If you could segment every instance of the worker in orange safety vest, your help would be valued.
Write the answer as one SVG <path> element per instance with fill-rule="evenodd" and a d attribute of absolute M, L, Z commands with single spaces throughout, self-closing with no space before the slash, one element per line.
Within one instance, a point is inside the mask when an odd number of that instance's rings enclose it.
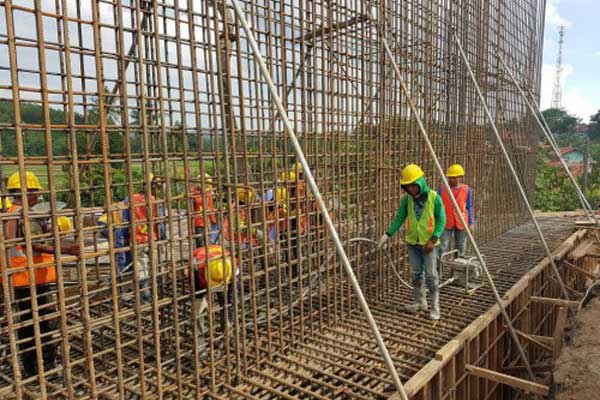
<path fill-rule="evenodd" d="M 198 248 L 194 252 L 194 256 L 192 264 L 194 292 L 194 298 L 198 303 L 196 310 L 199 324 L 200 342 L 201 351 L 205 353 L 205 336 L 206 332 L 204 319 L 208 308 L 207 297 L 210 290 L 216 292 L 217 300 L 221 309 L 221 326 L 224 333 L 229 332 L 234 322 L 234 302 L 236 298 L 234 291 L 233 279 L 239 279 L 239 270 L 236 261 L 226 249 L 219 245 L 211 245 Z"/>
<path fill-rule="evenodd" d="M 257 246 L 257 237 L 253 233 L 253 227 L 249 226 L 247 207 L 253 204 L 255 195 L 253 190 L 249 188 L 239 188 L 234 192 L 237 198 L 237 202 L 233 202 L 230 208 L 231 212 L 231 217 L 233 221 L 233 233 L 230 229 L 230 218 L 226 214 L 223 219 L 223 236 L 226 242 L 226 246 L 240 245 L 242 249 L 247 249 L 250 245 Z M 233 239 L 231 236 L 233 234 Z"/>
<path fill-rule="evenodd" d="M 466 233 L 460 219 L 457 215 L 449 194 L 443 186 L 438 190 L 445 208 L 446 218 L 445 230 L 441 238 L 441 254 L 447 253 L 450 249 L 450 243 L 453 237 L 455 246 L 460 257 L 465 256 L 466 242 Z M 469 224 L 469 228 L 473 231 L 474 223 L 473 210 L 472 189 L 467 185 L 462 183 L 462 179 L 465 174 L 463 167 L 457 163 L 449 167 L 446 174 L 450 187 L 465 221 Z"/>
<path fill-rule="evenodd" d="M 51 295 L 56 279 L 56 274 L 54 254 L 56 249 L 55 244 L 52 240 L 38 238 L 50 231 L 50 224 L 47 218 L 35 218 L 31 216 L 25 221 L 23 210 L 24 206 L 31 210 L 38 203 L 40 191 L 42 187 L 36 175 L 31 172 L 25 172 L 25 200 L 21 196 L 21 175 L 17 171 L 8 178 L 7 188 L 12 199 L 4 225 L 7 242 L 6 250 L 8 265 L 6 271 L 14 290 L 14 295 L 22 326 L 17 329 L 23 372 L 26 377 L 32 376 L 38 373 L 37 354 L 39 350 L 35 348 L 35 333 L 32 312 L 32 296 L 35 295 L 38 308 L 39 324 L 42 346 L 41 351 L 44 372 L 55 368 L 56 350 L 56 343 L 50 343 L 52 339 L 50 333 L 53 329 L 54 321 L 43 317 L 55 313 L 55 307 Z M 61 241 L 60 250 L 62 254 L 79 255 L 81 250 L 76 243 Z M 31 243 L 32 259 L 28 260 L 26 249 L 26 242 Z M 26 238 L 24 233 L 28 224 L 31 236 Z M 59 229 L 62 220 L 58 219 Z M 31 290 L 35 287 L 35 292 Z"/>
<path fill-rule="evenodd" d="M 191 190 L 192 194 L 191 196 L 193 204 L 193 219 L 196 249 L 202 247 L 213 240 L 206 240 L 206 233 L 210 236 L 213 231 L 217 228 L 217 217 L 214 205 L 214 194 L 212 178 L 207 174 L 204 175 L 204 188 L 202 184 L 201 176 L 196 178 L 197 181 Z"/>

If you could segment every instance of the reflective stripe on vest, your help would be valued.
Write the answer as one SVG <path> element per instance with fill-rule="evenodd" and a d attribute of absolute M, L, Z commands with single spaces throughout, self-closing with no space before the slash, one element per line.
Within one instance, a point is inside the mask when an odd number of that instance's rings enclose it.
<path fill-rule="evenodd" d="M 17 269 L 21 270 L 12 274 L 13 287 L 20 287 L 29 286 L 30 275 L 27 266 L 27 257 L 22 245 L 12 245 L 7 254 L 11 269 Z M 33 265 L 35 281 L 36 285 L 51 283 L 56 282 L 56 273 L 54 265 L 54 255 L 47 253 L 43 253 L 33 250 Z M 7 240 L 13 240 L 23 239 L 18 232 L 18 219 L 12 219 L 6 222 L 7 236 Z M 6 213 L 16 213 L 21 210 L 21 206 L 12 205 Z M 0 283 L 2 279 L 0 276 Z"/>
<path fill-rule="evenodd" d="M 460 220 L 452 203 L 449 193 L 442 186 L 441 194 L 446 214 L 446 222 L 445 229 L 454 229 L 463 230 L 464 228 Z M 464 218 L 468 223 L 468 214 L 466 208 L 468 196 L 468 185 L 461 184 L 458 188 L 452 190 L 460 210 Z"/>
<path fill-rule="evenodd" d="M 132 196 L 133 202 L 133 209 L 135 217 L 135 231 L 137 244 L 147 243 L 149 241 L 148 215 L 146 205 L 146 200 L 144 194 L 135 194 Z M 157 223 L 154 230 L 152 228 L 152 238 L 156 241 L 158 237 L 157 232 Z M 152 209 L 152 217 L 156 218 L 157 214 L 156 205 L 150 209 Z M 154 196 L 150 195 L 150 203 L 152 204 L 155 200 Z"/>
<path fill-rule="evenodd" d="M 435 191 L 430 190 L 428 196 L 426 203 L 423 207 L 420 219 L 417 221 L 413 197 L 409 195 L 408 202 L 407 230 L 406 237 L 407 243 L 414 245 L 418 244 L 423 245 L 427 242 L 433 233 L 435 224 L 434 207 L 437 194 Z"/>

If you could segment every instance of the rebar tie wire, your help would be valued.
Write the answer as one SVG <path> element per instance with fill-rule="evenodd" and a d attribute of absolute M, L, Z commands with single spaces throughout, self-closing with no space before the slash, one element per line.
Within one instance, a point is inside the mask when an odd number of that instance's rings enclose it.
<path fill-rule="evenodd" d="M 534 106 L 529 100 L 524 91 L 517 81 L 511 70 L 507 66 L 506 62 L 502 56 L 498 55 L 498 58 L 501 62 L 503 68 L 508 75 L 529 108 L 541 130 L 553 149 L 554 153 L 560 162 L 569 179 L 573 185 L 584 210 L 589 220 L 590 216 L 594 221 L 596 225 L 600 227 L 600 221 L 595 213 L 586 197 L 561 155 L 553 134 L 539 108 Z"/>
<path fill-rule="evenodd" d="M 396 77 L 401 85 L 401 89 L 405 97 L 411 111 L 417 123 L 419 130 L 426 145 L 431 155 L 437 170 L 441 177 L 444 187 L 449 194 L 452 203 L 458 217 L 462 224 L 470 242 L 473 247 L 473 250 L 484 272 L 488 282 L 511 336 L 514 341 L 531 380 L 535 380 L 535 376 L 532 369 L 524 349 L 516 333 L 511 320 L 503 304 L 493 279 L 489 271 L 472 233 L 463 215 L 453 194 L 438 157 L 427 132 L 420 117 L 414 102 L 403 78 L 399 67 L 394 58 L 387 41 L 383 35 L 383 31 L 379 25 L 373 9 L 371 9 L 371 14 L 372 22 L 375 26 L 377 30 L 378 36 L 384 48 L 385 52 L 395 71 Z M 552 257 L 549 253 L 548 255 L 552 262 Z"/>
<path fill-rule="evenodd" d="M 245 17 L 244 12 L 238 0 L 231 0 L 234 9 L 241 25 L 245 32 L 252 49 L 252 53 L 259 67 L 262 77 L 269 87 L 269 91 L 297 156 L 303 168 L 304 173 L 333 240 L 347 275 L 357 296 L 362 310 L 374 335 L 383 359 L 392 378 L 393 383 L 402 400 L 408 400 L 407 395 L 373 316 L 351 266 L 346 252 L 330 217 L 328 209 L 324 202 L 311 170 L 306 160 L 302 149 L 278 93 L 251 29 Z"/>

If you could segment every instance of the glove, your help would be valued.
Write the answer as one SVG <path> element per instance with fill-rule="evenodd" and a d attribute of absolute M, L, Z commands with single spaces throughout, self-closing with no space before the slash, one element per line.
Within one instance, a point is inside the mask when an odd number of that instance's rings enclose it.
<path fill-rule="evenodd" d="M 377 248 L 379 249 L 386 243 L 389 238 L 389 236 L 385 232 L 380 238 L 377 243 Z"/>
<path fill-rule="evenodd" d="M 426 253 L 430 253 L 434 250 L 435 246 L 435 242 L 431 240 L 430 240 L 424 245 L 423 249 L 425 252 Z"/>
<path fill-rule="evenodd" d="M 208 309 L 208 305 L 207 298 L 205 297 L 203 297 L 199 304 L 197 309 L 197 313 L 199 317 L 203 315 L 202 314 L 206 313 Z"/>

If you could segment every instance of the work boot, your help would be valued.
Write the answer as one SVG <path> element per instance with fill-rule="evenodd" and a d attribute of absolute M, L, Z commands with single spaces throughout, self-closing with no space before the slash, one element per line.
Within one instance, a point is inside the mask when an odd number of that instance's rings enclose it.
<path fill-rule="evenodd" d="M 431 290 L 430 293 L 431 308 L 430 315 L 430 319 L 433 320 L 439 320 L 440 318 L 439 296 L 439 289 L 435 290 Z"/>
<path fill-rule="evenodd" d="M 407 310 L 411 312 L 417 312 L 421 310 L 427 310 L 427 302 L 426 298 L 425 289 L 421 281 L 421 283 L 415 285 L 413 289 L 414 300 L 413 304 L 406 307 Z"/>

